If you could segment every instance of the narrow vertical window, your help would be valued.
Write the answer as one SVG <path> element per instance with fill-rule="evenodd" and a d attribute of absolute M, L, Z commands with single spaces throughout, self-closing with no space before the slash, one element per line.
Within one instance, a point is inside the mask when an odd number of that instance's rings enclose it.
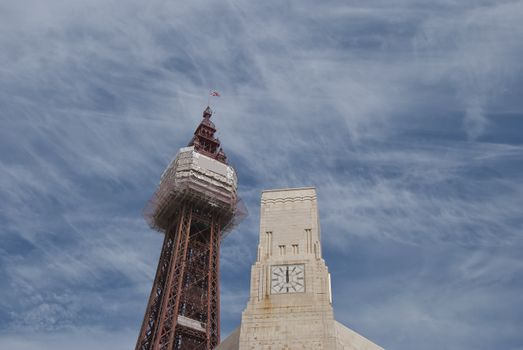
<path fill-rule="evenodd" d="M 311 229 L 305 229 L 306 241 L 306 252 L 308 253 L 312 253 L 313 246 L 312 241 L 312 234 Z"/>
<path fill-rule="evenodd" d="M 279 251 L 281 256 L 285 255 L 285 245 L 279 245 Z"/>
<path fill-rule="evenodd" d="M 268 256 L 272 255 L 272 231 L 266 231 L 266 256 Z"/>
<path fill-rule="evenodd" d="M 292 248 L 293 254 L 297 255 L 298 253 L 299 255 L 299 248 L 298 244 L 292 244 Z"/>

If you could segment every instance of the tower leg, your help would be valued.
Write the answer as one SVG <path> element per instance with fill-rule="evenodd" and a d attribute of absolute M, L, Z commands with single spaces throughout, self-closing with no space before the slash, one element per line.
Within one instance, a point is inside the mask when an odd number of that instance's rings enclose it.
<path fill-rule="evenodd" d="M 214 349 L 219 344 L 220 338 L 220 322 L 219 315 L 220 317 L 219 280 L 219 256 L 221 231 L 220 226 L 214 219 L 211 224 L 209 262 L 208 291 L 209 298 L 208 307 L 208 316 L 207 323 L 208 329 L 207 331 L 209 335 L 207 349 Z"/>
<path fill-rule="evenodd" d="M 219 255 L 221 226 L 217 217 L 186 204 L 175 216 L 176 225 L 166 234 L 155 279 L 137 345 L 135 350 L 213 349 L 219 342 Z"/>

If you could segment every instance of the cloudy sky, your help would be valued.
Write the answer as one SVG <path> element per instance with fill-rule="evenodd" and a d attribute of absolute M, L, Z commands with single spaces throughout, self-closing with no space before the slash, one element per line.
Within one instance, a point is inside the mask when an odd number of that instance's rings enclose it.
<path fill-rule="evenodd" d="M 523 1 L 477 0 L 217 1 L 1 0 L 0 13 L 0 348 L 13 350 L 46 349 L 131 349 L 136 341 L 163 238 L 149 229 L 142 218 L 142 208 L 155 189 L 163 169 L 191 136 L 206 105 L 209 88 L 223 94 L 212 102 L 221 141 L 239 176 L 241 194 L 251 215 L 222 244 L 222 338 L 238 325 L 248 296 L 250 266 L 255 259 L 261 190 L 271 188 L 317 186 L 325 260 L 332 274 L 335 316 L 339 321 L 390 350 L 523 349 L 523 25 Z"/>

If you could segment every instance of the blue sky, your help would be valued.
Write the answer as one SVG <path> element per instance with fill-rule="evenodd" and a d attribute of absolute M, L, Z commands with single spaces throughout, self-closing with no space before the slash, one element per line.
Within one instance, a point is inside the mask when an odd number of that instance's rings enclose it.
<path fill-rule="evenodd" d="M 125 1 L 5 0 L 0 3 L 0 343 L 1 349 L 128 349 L 134 347 L 160 251 L 162 236 L 148 229 L 141 213 L 168 162 L 190 139 L 206 105 L 209 89 L 217 89 L 223 96 L 212 101 L 220 139 L 239 176 L 241 194 L 251 215 L 223 242 L 221 255 L 222 289 L 222 332 L 224 336 L 238 325 L 247 300 L 250 269 L 256 253 L 260 193 L 264 189 L 313 185 L 318 191 L 324 255 L 332 275 L 335 318 L 388 349 L 403 350 L 523 349 L 523 184 L 523 1 L 420 0 L 320 1 Z"/>

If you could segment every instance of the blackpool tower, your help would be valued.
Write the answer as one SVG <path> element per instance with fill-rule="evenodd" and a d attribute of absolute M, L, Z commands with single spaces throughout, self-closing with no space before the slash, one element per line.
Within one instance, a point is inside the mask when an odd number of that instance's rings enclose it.
<path fill-rule="evenodd" d="M 150 226 L 165 234 L 156 274 L 135 350 L 212 349 L 217 346 L 220 340 L 219 279 L 219 252 L 221 239 L 235 224 L 243 211 L 238 210 L 237 179 L 234 169 L 227 164 L 227 158 L 220 145 L 219 139 L 215 137 L 216 128 L 211 119 L 212 111 L 208 106 L 203 113 L 203 118 L 187 147 L 181 148 L 175 158 L 163 173 L 158 188 L 146 207 L 145 216 Z"/>

